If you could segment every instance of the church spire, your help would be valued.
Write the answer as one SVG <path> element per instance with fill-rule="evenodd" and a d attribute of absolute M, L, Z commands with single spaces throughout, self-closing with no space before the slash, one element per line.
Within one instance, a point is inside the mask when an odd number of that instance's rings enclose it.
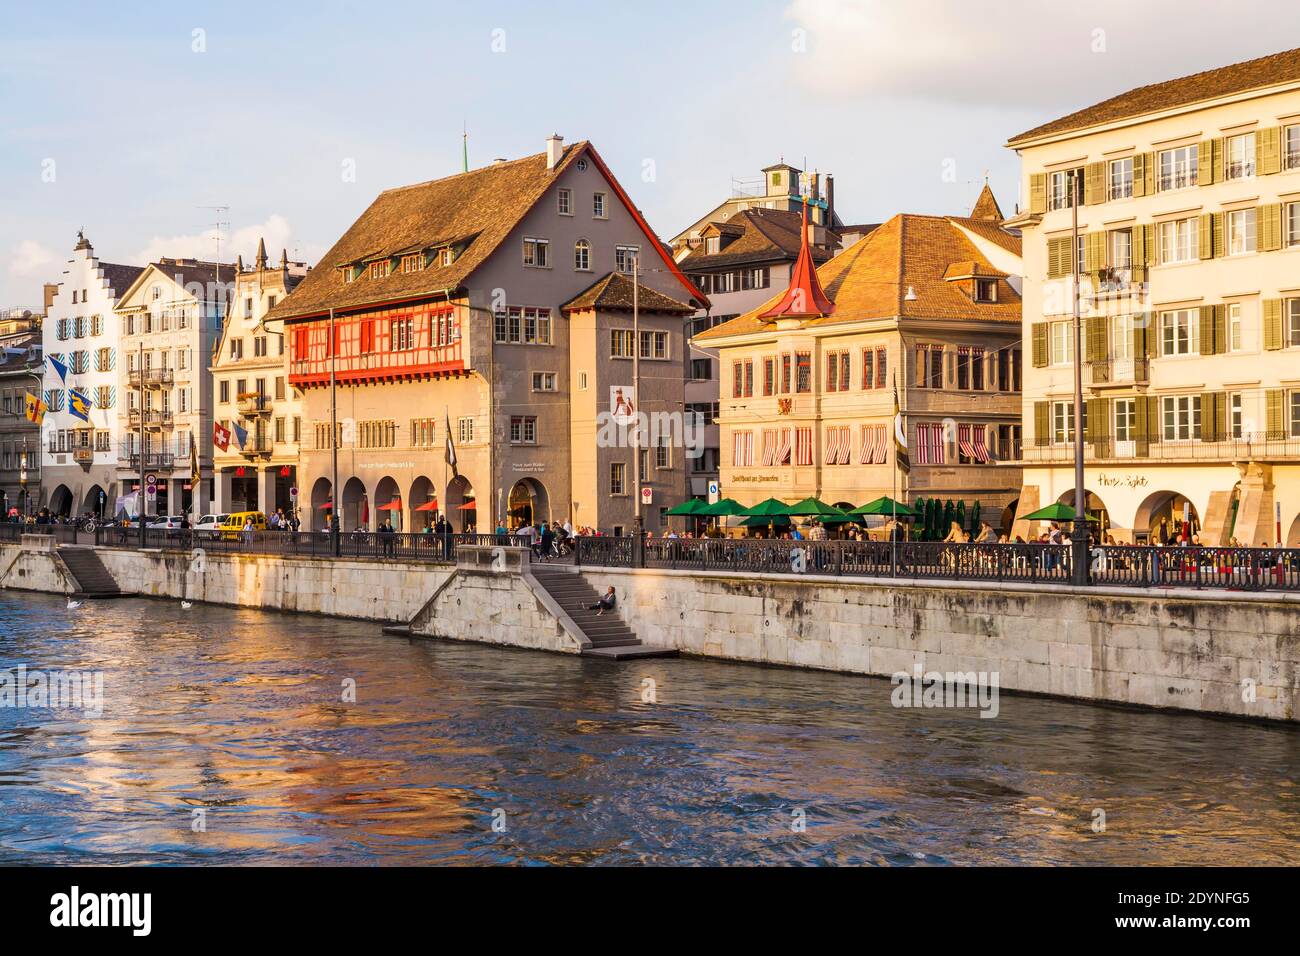
<path fill-rule="evenodd" d="M 836 306 L 823 290 L 813 263 L 808 234 L 808 198 L 803 196 L 801 236 L 800 248 L 797 259 L 791 273 L 790 284 L 785 294 L 777 304 L 759 316 L 762 320 L 789 317 L 820 317 L 832 314 Z"/>
<path fill-rule="evenodd" d="M 255 266 L 259 271 L 267 268 L 268 261 L 264 239 L 259 239 L 259 243 L 255 262 Z"/>

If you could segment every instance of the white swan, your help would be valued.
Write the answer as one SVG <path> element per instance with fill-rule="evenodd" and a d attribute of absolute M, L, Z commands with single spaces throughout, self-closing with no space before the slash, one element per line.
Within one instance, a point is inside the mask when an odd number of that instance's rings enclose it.
<path fill-rule="evenodd" d="M 186 600 L 182 600 L 181 605 L 182 609 L 188 609 L 192 608 L 193 604 L 192 602 Z"/>
<path fill-rule="evenodd" d="M 70 599 L 69 598 L 67 605 L 67 609 L 72 610 L 78 609 L 82 606 L 82 602 Z"/>

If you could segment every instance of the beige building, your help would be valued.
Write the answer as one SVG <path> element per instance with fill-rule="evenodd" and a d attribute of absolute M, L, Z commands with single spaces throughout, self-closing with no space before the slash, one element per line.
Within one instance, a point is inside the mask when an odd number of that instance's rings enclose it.
<path fill-rule="evenodd" d="M 117 452 L 118 511 L 137 512 L 136 499 L 120 500 L 138 491 L 142 471 L 158 478 L 156 501 L 146 504 L 146 514 L 202 513 L 207 510 L 210 494 L 213 419 L 210 363 L 212 351 L 221 333 L 233 267 L 177 257 L 149 264 L 124 291 L 113 310 L 120 324 L 119 395 L 117 406 L 123 431 Z M 196 446 L 202 477 L 200 489 L 190 488 L 190 447 Z"/>
<path fill-rule="evenodd" d="M 1019 487 L 1020 239 L 999 225 L 1002 215 L 987 186 L 969 217 L 897 215 L 814 271 L 816 282 L 810 281 L 811 248 L 804 246 L 785 294 L 696 337 L 698 344 L 719 349 L 721 364 L 721 493 L 749 505 L 771 496 L 791 502 L 813 495 L 830 504 L 859 505 L 885 494 L 907 501 L 930 496 L 979 503 L 994 527 L 1005 517 Z M 897 468 L 893 437 L 895 386 L 910 451 L 910 475 Z"/>
<path fill-rule="evenodd" d="M 709 301 L 685 278 L 592 145 L 552 136 L 543 153 L 381 193 L 294 291 L 267 316 L 285 323 L 290 386 L 302 391 L 304 425 L 298 466 L 304 527 L 322 528 L 334 507 L 345 530 L 391 521 L 397 530 L 418 530 L 445 514 L 457 531 L 548 520 L 596 526 L 608 533 L 633 529 L 637 490 L 631 444 L 609 443 L 597 417 L 610 415 L 619 393 L 648 415 L 684 412 L 685 317 Z M 642 484 L 649 494 L 645 526 L 662 528 L 662 512 L 685 496 L 685 448 L 647 452 Z M 630 275 L 640 262 L 640 335 L 633 335 Z M 641 395 L 632 396 L 634 354 L 639 354 Z M 337 430 L 331 430 L 331 403 L 337 401 Z"/>
<path fill-rule="evenodd" d="M 1079 294 L 1084 322 L 1085 452 L 1088 505 L 1118 541 L 1144 540 L 1188 516 L 1206 544 L 1300 542 L 1300 240 L 1300 54 L 1297 50 L 1130 91 L 1019 135 L 1007 144 L 1021 153 L 1028 210 L 1009 222 L 1025 236 L 1024 338 L 1032 357 L 1024 381 L 1025 467 L 1020 513 L 1074 496 L 1072 274 L 1076 256 L 1083 274 Z M 1072 254 L 1072 219 L 1076 202 L 1080 237 Z"/>
<path fill-rule="evenodd" d="M 232 434 L 226 450 L 213 443 L 214 476 L 213 511 L 220 513 L 254 510 L 270 515 L 282 508 L 287 516 L 297 504 L 291 493 L 297 486 L 297 467 L 302 426 L 302 407 L 300 391 L 288 385 L 288 370 L 283 331 L 270 329 L 262 322 L 268 312 L 286 297 L 309 272 L 305 263 L 291 262 L 283 250 L 277 267 L 269 266 L 264 242 L 260 242 L 253 266 L 246 269 L 241 258 L 234 266 L 231 305 L 212 360 L 214 420 Z M 237 439 L 241 431 L 246 436 L 242 443 Z"/>

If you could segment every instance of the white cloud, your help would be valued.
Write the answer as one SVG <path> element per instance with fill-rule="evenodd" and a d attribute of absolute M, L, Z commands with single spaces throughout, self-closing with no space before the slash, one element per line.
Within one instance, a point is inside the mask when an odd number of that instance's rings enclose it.
<path fill-rule="evenodd" d="M 281 249 L 288 249 L 290 259 L 312 262 L 320 255 L 316 244 L 304 245 L 296 242 L 289 221 L 281 214 L 274 214 L 262 223 L 240 227 L 232 233 L 226 227 L 221 232 L 220 252 L 221 262 L 230 263 L 241 254 L 246 264 L 252 265 L 259 240 L 265 240 L 268 257 L 273 264 L 279 263 Z M 130 261 L 142 263 L 155 261 L 163 257 L 197 258 L 210 261 L 217 256 L 216 230 L 215 226 L 201 233 L 152 238 Z"/>
<path fill-rule="evenodd" d="M 795 77 L 806 89 L 822 96 L 902 95 L 943 102 L 1006 108 L 1080 107 L 1139 86 L 1264 55 L 1287 47 L 1277 40 L 1300 28 L 1300 5 L 1280 5 L 1262 0 L 1238 0 L 1227 7 L 1219 0 L 1181 0 L 1173 17 L 1167 6 L 1120 0 L 1097 0 L 1083 5 L 1031 0 L 1001 0 L 997 3 L 943 0 L 792 0 L 784 15 L 807 32 L 807 53 L 791 55 Z M 1266 33 L 1258 29 L 1264 21 L 1271 25 Z"/>
<path fill-rule="evenodd" d="M 10 255 L 9 272 L 15 276 L 27 278 L 51 272 L 47 267 L 56 260 L 54 253 L 36 241 L 28 239 L 20 241 Z"/>

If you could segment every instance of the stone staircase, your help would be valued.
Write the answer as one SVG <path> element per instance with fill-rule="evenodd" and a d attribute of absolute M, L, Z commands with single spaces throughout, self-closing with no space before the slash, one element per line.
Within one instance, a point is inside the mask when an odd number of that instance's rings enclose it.
<path fill-rule="evenodd" d="M 533 579 L 564 611 L 592 644 L 584 649 L 581 654 L 618 660 L 638 658 L 676 656 L 676 650 L 671 648 L 651 647 L 644 645 L 622 619 L 617 609 L 600 614 L 589 607 L 600 599 L 600 594 L 572 567 L 559 565 L 532 564 L 529 569 Z"/>
<path fill-rule="evenodd" d="M 64 546 L 58 549 L 57 554 L 79 586 L 72 597 L 100 599 L 115 598 L 125 596 L 92 547 Z"/>

